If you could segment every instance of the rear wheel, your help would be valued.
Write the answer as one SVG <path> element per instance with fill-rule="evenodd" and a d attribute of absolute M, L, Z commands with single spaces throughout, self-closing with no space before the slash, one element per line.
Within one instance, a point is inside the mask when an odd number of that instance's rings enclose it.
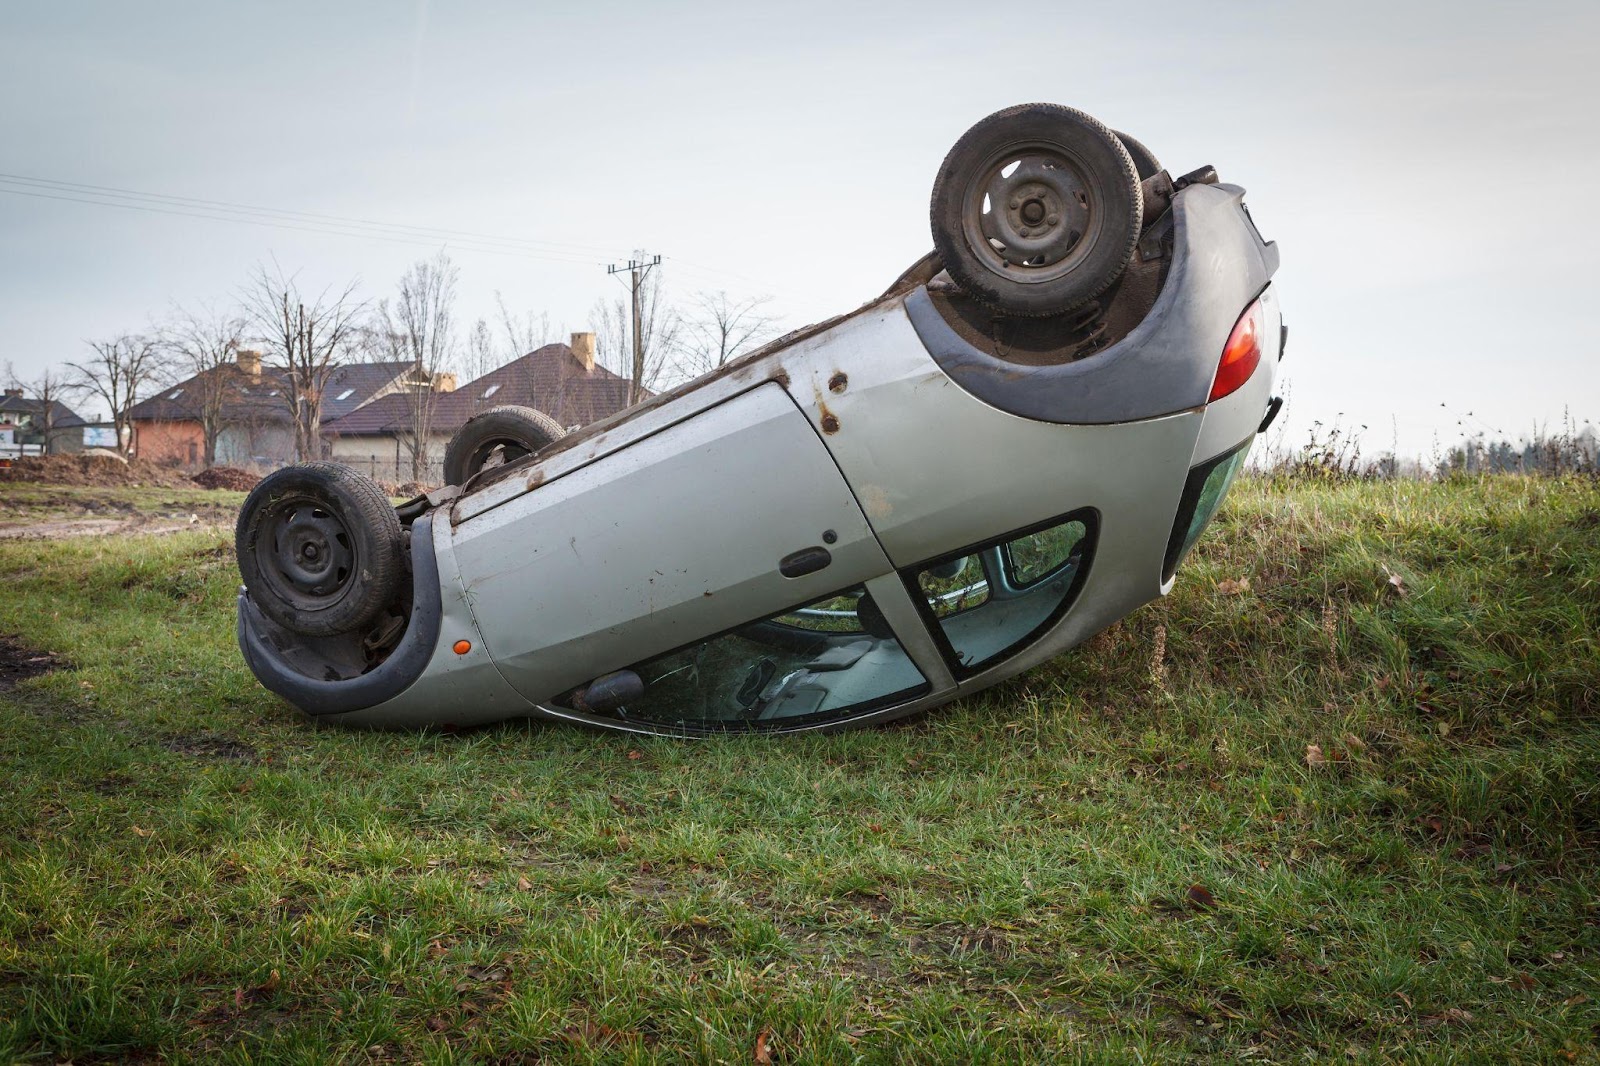
<path fill-rule="evenodd" d="M 930 212 L 935 245 L 954 281 L 978 300 L 999 311 L 1026 316 L 1060 315 L 1082 307 L 1114 283 L 1128 263 L 1137 241 L 1143 204 L 1136 164 L 1117 136 L 1089 115 L 1059 105 L 1035 103 L 1014 107 L 984 118 L 959 139 L 942 164 L 934 186 Z"/>
<path fill-rule="evenodd" d="M 336 463 L 318 462 L 282 468 L 265 477 L 248 495 L 236 525 L 236 556 L 243 580 L 260 612 L 288 630 L 310 636 L 329 636 L 356 630 L 372 622 L 397 597 L 406 576 L 400 520 L 389 500 L 371 479 Z"/>
<path fill-rule="evenodd" d="M 1135 165 L 1137 175 L 1141 182 L 1160 172 L 1162 168 L 1159 162 L 1149 148 L 1135 138 L 1119 131 L 1113 131 L 1128 153 Z"/>
<path fill-rule="evenodd" d="M 451 440 L 446 450 L 443 471 L 447 485 L 463 485 L 474 475 L 485 469 L 511 462 L 537 451 L 565 435 L 563 427 L 547 414 L 525 406 L 507 405 L 488 410 L 471 418 Z"/>

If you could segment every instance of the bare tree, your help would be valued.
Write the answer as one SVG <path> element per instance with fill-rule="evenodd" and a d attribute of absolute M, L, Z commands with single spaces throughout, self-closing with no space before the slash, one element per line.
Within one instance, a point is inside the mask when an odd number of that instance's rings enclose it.
<path fill-rule="evenodd" d="M 480 317 L 467 333 L 463 354 L 460 358 L 464 380 L 461 387 L 500 368 L 525 353 L 517 353 L 514 348 L 503 348 L 489 322 Z M 463 414 L 468 418 L 496 405 L 494 398 L 483 396 L 484 386 L 477 386 L 459 402 L 464 406 Z"/>
<path fill-rule="evenodd" d="M 490 325 L 484 318 L 478 318 L 467 333 L 464 353 L 461 362 L 465 380 L 473 380 L 498 368 L 502 364 Z"/>
<path fill-rule="evenodd" d="M 412 481 L 425 481 L 431 477 L 430 451 L 441 376 L 453 361 L 457 350 L 453 311 L 458 270 L 442 251 L 434 259 L 417 261 L 400 280 L 398 295 L 392 305 L 387 299 L 379 303 L 377 318 L 382 341 L 395 358 L 412 363 L 406 379 L 407 422 L 402 439 L 411 457 Z"/>
<path fill-rule="evenodd" d="M 357 283 L 352 281 L 339 291 L 325 290 L 308 303 L 298 289 L 294 275 L 286 276 L 275 262 L 271 271 L 259 265 L 242 295 L 247 319 L 259 335 L 283 381 L 283 397 L 294 431 L 294 446 L 297 462 L 320 458 L 322 451 L 320 432 L 322 406 L 326 389 L 350 351 L 360 342 L 359 323 L 367 305 L 356 298 Z"/>
<path fill-rule="evenodd" d="M 769 297 L 731 299 L 725 291 L 699 293 L 684 329 L 683 356 L 686 372 L 697 375 L 720 368 L 732 359 L 757 346 L 774 334 L 777 317 L 768 311 Z"/>
<path fill-rule="evenodd" d="M 548 312 L 541 312 L 535 315 L 530 309 L 519 318 L 509 312 L 501 293 L 497 290 L 495 295 L 500 325 L 505 336 L 507 357 L 503 362 L 509 362 L 541 347 L 553 340 Z"/>
<path fill-rule="evenodd" d="M 631 338 L 632 311 L 629 294 L 620 293 L 611 299 L 598 299 L 591 313 L 596 333 L 599 360 L 630 382 L 630 404 L 642 400 L 646 390 L 653 391 L 678 374 L 678 343 L 683 327 L 681 316 L 663 294 L 660 270 L 650 270 L 640 283 L 640 301 L 639 328 L 641 359 L 635 363 Z"/>
<path fill-rule="evenodd" d="M 223 430 L 239 417 L 239 407 L 246 399 L 247 382 L 236 361 L 246 327 L 244 316 L 234 309 L 218 311 L 208 306 L 196 310 L 178 309 L 160 332 L 163 351 L 171 357 L 180 376 L 186 379 L 184 403 L 200 425 L 203 441 L 203 461 L 207 469 L 215 465 L 218 440 Z"/>
<path fill-rule="evenodd" d="M 71 391 L 68 379 L 60 372 L 48 367 L 36 378 L 24 381 L 17 375 L 13 366 L 8 362 L 5 369 L 5 379 L 8 387 L 18 389 L 24 397 L 38 402 L 39 410 L 30 423 L 30 428 L 40 439 L 44 454 L 53 454 L 55 439 L 66 429 L 57 425 L 61 412 L 63 397 Z"/>
<path fill-rule="evenodd" d="M 129 414 L 147 388 L 161 379 L 160 346 L 156 338 L 144 335 L 125 334 L 109 340 L 87 342 L 94 354 L 81 362 L 67 363 L 67 387 L 104 404 L 109 410 L 120 453 L 129 455 L 133 444 Z"/>

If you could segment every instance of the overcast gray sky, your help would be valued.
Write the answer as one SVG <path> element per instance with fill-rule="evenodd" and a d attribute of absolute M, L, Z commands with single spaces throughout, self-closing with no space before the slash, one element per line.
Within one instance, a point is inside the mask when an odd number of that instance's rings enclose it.
<path fill-rule="evenodd" d="M 1588 179 L 1600 162 L 1600 4 L 1365 4 L 836 4 L 240 3 L 7 3 L 0 13 L 0 173 L 552 243 L 501 255 L 459 241 L 407 243 L 121 209 L 0 191 L 0 356 L 25 376 L 85 353 L 84 340 L 142 328 L 173 303 L 224 302 L 270 256 L 314 286 L 359 278 L 373 295 L 386 293 L 409 262 L 444 246 L 460 267 L 463 318 L 491 312 L 494 292 L 569 329 L 585 328 L 593 301 L 616 290 L 600 264 L 640 247 L 666 255 L 665 279 L 680 296 L 702 289 L 771 294 L 790 327 L 857 306 L 930 246 L 926 201 L 936 166 L 963 129 L 1009 104 L 1041 99 L 1074 105 L 1144 140 L 1175 175 L 1207 162 L 1243 187 L 1262 232 L 1283 249 L 1278 284 L 1292 339 L 1285 367 L 1296 435 L 1314 419 L 1367 425 L 1366 450 L 1422 452 L 1469 429 L 1521 435 L 1537 421 L 1600 419 L 1600 332 L 1590 291 L 1600 229 Z"/>

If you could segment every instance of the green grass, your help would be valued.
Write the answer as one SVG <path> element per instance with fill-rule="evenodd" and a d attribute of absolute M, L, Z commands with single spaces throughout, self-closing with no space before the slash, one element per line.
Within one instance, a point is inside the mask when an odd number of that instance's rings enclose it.
<path fill-rule="evenodd" d="M 1595 1061 L 1600 993 L 1600 491 L 1593 482 L 1503 478 L 1458 484 L 1240 485 L 1167 598 L 1043 669 L 909 725 L 826 737 L 641 740 L 521 723 L 452 736 L 315 730 L 252 681 L 233 646 L 231 556 L 220 533 L 0 545 L 0 627 L 75 664 L 0 697 L 0 1058 L 164 1058 L 201 1061 L 754 1061 L 761 1041 L 775 1062 L 1018 1062 L 1184 1058 Z"/>

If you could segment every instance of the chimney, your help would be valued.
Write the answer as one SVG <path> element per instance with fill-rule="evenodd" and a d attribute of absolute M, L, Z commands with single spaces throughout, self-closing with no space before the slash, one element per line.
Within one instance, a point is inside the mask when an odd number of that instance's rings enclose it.
<path fill-rule="evenodd" d="M 236 356 L 236 362 L 239 369 L 244 374 L 253 382 L 259 381 L 261 374 L 261 356 L 258 351 L 247 349 L 239 349 Z"/>
<path fill-rule="evenodd" d="M 20 398 L 23 394 L 23 390 L 20 388 L 7 387 L 4 391 L 4 395 L 7 397 L 16 397 Z"/>
<path fill-rule="evenodd" d="M 594 370 L 595 361 L 596 337 L 594 332 L 576 332 L 571 334 L 571 342 L 570 346 L 573 354 L 583 366 L 586 372 Z"/>

